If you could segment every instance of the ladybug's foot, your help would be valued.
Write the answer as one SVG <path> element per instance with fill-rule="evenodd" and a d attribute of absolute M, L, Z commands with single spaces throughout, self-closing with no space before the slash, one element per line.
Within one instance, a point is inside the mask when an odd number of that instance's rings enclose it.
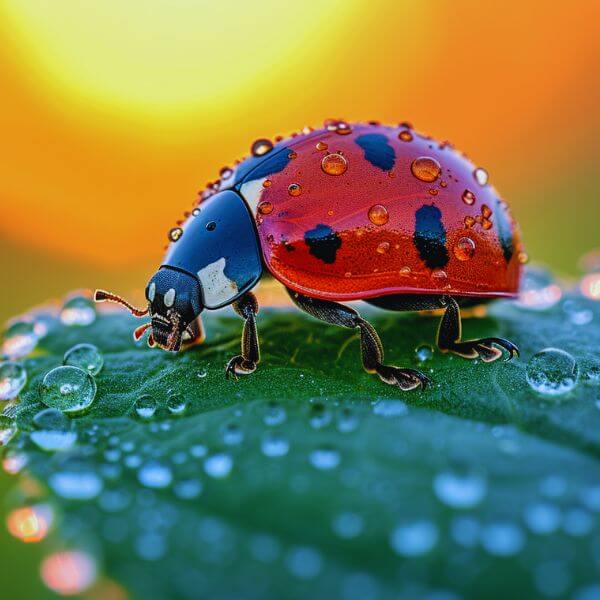
<path fill-rule="evenodd" d="M 239 375 L 248 375 L 254 372 L 257 367 L 257 363 L 253 361 L 245 359 L 242 355 L 236 355 L 228 363 L 225 370 L 226 377 L 227 379 L 232 378 L 237 381 Z"/>
<path fill-rule="evenodd" d="M 516 345 L 506 339 L 494 337 L 478 339 L 462 342 L 456 342 L 450 345 L 446 350 L 465 358 L 470 359 L 474 359 L 479 357 L 485 362 L 493 362 L 499 359 L 503 356 L 504 351 L 508 352 L 507 361 L 520 354 Z"/>
<path fill-rule="evenodd" d="M 420 371 L 408 368 L 401 368 L 380 364 L 374 370 L 383 382 L 391 385 L 395 385 L 404 391 L 409 391 L 420 387 L 424 390 L 431 381 Z"/>

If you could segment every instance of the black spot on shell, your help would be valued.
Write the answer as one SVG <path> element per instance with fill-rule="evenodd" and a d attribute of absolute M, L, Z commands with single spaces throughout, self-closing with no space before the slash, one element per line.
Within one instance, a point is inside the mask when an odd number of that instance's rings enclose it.
<path fill-rule="evenodd" d="M 500 242 L 505 260 L 508 264 L 514 253 L 513 227 L 506 205 L 500 201 L 498 201 L 496 206 L 495 217 Z"/>
<path fill-rule="evenodd" d="M 442 268 L 448 263 L 449 257 L 446 245 L 446 231 L 441 220 L 441 211 L 435 205 L 424 205 L 415 212 L 415 228 L 413 240 L 421 258 L 429 268 Z"/>
<path fill-rule="evenodd" d="M 318 224 L 315 228 L 306 232 L 304 236 L 305 242 L 309 248 L 309 253 L 325 263 L 330 264 L 335 263 L 336 253 L 342 243 L 340 237 L 330 227 L 323 224 Z"/>
<path fill-rule="evenodd" d="M 365 159 L 374 166 L 387 171 L 393 169 L 395 162 L 395 152 L 387 137 L 381 134 L 366 134 L 360 136 L 355 140 L 364 152 Z"/>

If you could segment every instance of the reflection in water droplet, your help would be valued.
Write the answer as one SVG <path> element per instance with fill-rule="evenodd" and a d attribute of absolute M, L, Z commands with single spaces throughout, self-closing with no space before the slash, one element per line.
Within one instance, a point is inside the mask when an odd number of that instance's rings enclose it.
<path fill-rule="evenodd" d="M 388 211 L 386 207 L 380 204 L 376 204 L 371 207 L 368 212 L 368 217 L 371 222 L 376 225 L 379 226 L 385 225 L 389 219 L 389 215 Z"/>
<path fill-rule="evenodd" d="M 151 418 L 155 414 L 157 407 L 157 403 L 155 399 L 148 394 L 144 394 L 138 398 L 135 404 L 135 410 L 138 416 L 142 418 Z"/>
<path fill-rule="evenodd" d="M 156 460 L 152 460 L 145 463 L 138 471 L 138 479 L 140 483 L 146 487 L 156 489 L 160 489 L 168 487 L 172 483 L 173 475 L 171 469 L 167 464 Z"/>
<path fill-rule="evenodd" d="M 486 170 L 482 168 L 478 168 L 474 170 L 473 174 L 475 179 L 479 185 L 484 186 L 488 183 L 488 174 Z"/>
<path fill-rule="evenodd" d="M 94 302 L 91 298 L 83 296 L 75 296 L 68 299 L 64 304 L 60 313 L 60 319 L 62 323 L 68 326 L 85 326 L 94 322 L 96 318 L 96 311 Z"/>
<path fill-rule="evenodd" d="M 419 346 L 415 349 L 415 353 L 418 361 L 420 362 L 424 362 L 431 359 L 433 355 L 433 351 L 432 347 L 426 344 L 424 344 Z"/>
<path fill-rule="evenodd" d="M 348 165 L 347 161 L 344 156 L 338 153 L 331 154 L 324 156 L 321 162 L 321 167 L 323 171 L 327 174 L 335 176 L 341 175 L 346 172 Z"/>
<path fill-rule="evenodd" d="M 43 403 L 50 407 L 69 413 L 79 412 L 88 408 L 92 403 L 96 394 L 96 384 L 92 376 L 78 367 L 68 366 L 61 366 L 53 369 L 44 376 L 41 388 L 41 399 Z"/>
<path fill-rule="evenodd" d="M 454 254 L 457 259 L 461 261 L 465 261 L 469 260 L 474 256 L 476 247 L 475 243 L 471 238 L 467 237 L 461 237 L 456 244 L 453 249 Z"/>
<path fill-rule="evenodd" d="M 271 141 L 267 139 L 261 138 L 263 139 L 258 139 L 252 144 L 251 148 L 251 152 L 253 156 L 258 157 L 265 155 L 273 149 L 273 145 Z"/>
<path fill-rule="evenodd" d="M 230 474 L 233 466 L 233 460 L 230 455 L 223 453 L 218 453 L 206 458 L 204 462 L 204 471 L 210 476 L 218 479 L 226 477 Z"/>
<path fill-rule="evenodd" d="M 416 159 L 411 163 L 411 173 L 418 179 L 425 182 L 433 182 L 441 175 L 441 165 L 437 160 L 431 157 L 427 157 L 423 156 Z"/>
<path fill-rule="evenodd" d="M 56 471 L 50 475 L 48 481 L 50 486 L 54 492 L 63 498 L 70 500 L 89 500 L 98 496 L 103 488 L 103 481 L 94 471 L 80 470 L 72 471 L 66 470 L 64 471 Z"/>
<path fill-rule="evenodd" d="M 288 190 L 288 194 L 291 196 L 295 197 L 299 196 L 302 192 L 302 188 L 300 184 L 296 183 L 293 183 L 289 185 Z"/>
<path fill-rule="evenodd" d="M 4 401 L 13 399 L 18 395 L 25 385 L 27 380 L 27 374 L 24 367 L 14 362 L 2 362 L 0 365 L 0 400 Z"/>
<path fill-rule="evenodd" d="M 35 326 L 33 322 L 19 321 L 9 326 L 4 333 L 4 338 L 2 346 L 2 354 L 11 359 L 16 359 L 24 357 L 34 350 L 38 341 L 38 337 L 35 332 Z"/>
<path fill-rule="evenodd" d="M 437 543 L 439 536 L 438 530 L 436 526 L 433 522 L 425 520 L 420 520 L 409 523 L 403 524 L 394 529 L 390 537 L 390 544 L 394 552 L 402 556 L 409 557 L 424 555 L 434 548 Z"/>
<path fill-rule="evenodd" d="M 573 356 L 562 350 L 554 348 L 547 348 L 535 354 L 528 363 L 526 370 L 526 379 L 532 389 L 545 396 L 558 396 L 570 392 L 577 385 L 579 374 L 579 368 Z"/>
<path fill-rule="evenodd" d="M 476 200 L 476 196 L 469 189 L 465 189 L 462 195 L 462 199 L 465 204 L 469 205 L 473 205 Z"/>
<path fill-rule="evenodd" d="M 436 495 L 441 502 L 453 508 L 463 509 L 472 508 L 480 504 L 486 495 L 487 491 L 487 481 L 482 475 L 474 472 L 459 473 L 451 471 L 444 471 L 436 475 L 434 479 L 433 486 Z"/>
<path fill-rule="evenodd" d="M 496 556 L 511 556 L 517 554 L 524 546 L 526 538 L 522 530 L 517 524 L 509 522 L 494 522 L 483 526 L 481 533 L 481 543 L 484 549 L 490 554 Z"/>
<path fill-rule="evenodd" d="M 97 577 L 97 566 L 95 560 L 90 554 L 80 551 L 62 551 L 53 553 L 43 559 L 40 568 L 40 575 L 46 586 L 53 591 L 63 595 L 71 595 L 80 594 L 92 586 Z"/>
<path fill-rule="evenodd" d="M 184 413 L 187 407 L 187 403 L 185 399 L 181 395 L 177 394 L 170 394 L 167 400 L 167 408 L 169 412 L 173 415 L 180 415 Z"/>
<path fill-rule="evenodd" d="M 272 457 L 278 457 L 285 456 L 289 450 L 289 441 L 280 435 L 275 433 L 268 433 L 263 438 L 261 442 L 261 450 L 265 456 Z"/>
<path fill-rule="evenodd" d="M 168 239 L 172 242 L 176 242 L 182 237 L 183 233 L 183 229 L 180 227 L 175 227 L 171 229 L 170 229 L 168 233 Z"/>
<path fill-rule="evenodd" d="M 313 450 L 309 455 L 309 462 L 316 468 L 320 470 L 330 470 L 335 468 L 340 464 L 341 458 L 339 452 L 333 448 L 324 446 Z"/>
<path fill-rule="evenodd" d="M 64 354 L 63 364 L 78 367 L 92 375 L 97 375 L 101 370 L 104 364 L 104 360 L 102 355 L 96 346 L 86 343 L 82 343 L 74 346 Z"/>

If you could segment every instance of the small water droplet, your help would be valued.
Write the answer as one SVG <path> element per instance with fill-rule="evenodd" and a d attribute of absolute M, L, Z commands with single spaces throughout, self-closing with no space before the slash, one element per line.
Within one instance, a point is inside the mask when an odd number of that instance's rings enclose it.
<path fill-rule="evenodd" d="M 286 567 L 291 574 L 301 580 L 309 580 L 315 578 L 321 570 L 323 561 L 320 553 L 315 549 L 308 547 L 302 547 L 298 546 L 290 549 L 285 559 L 285 563 Z"/>
<path fill-rule="evenodd" d="M 17 321 L 8 327 L 4 333 L 4 340 L 2 346 L 2 354 L 11 359 L 16 359 L 24 357 L 34 350 L 38 341 L 38 337 L 35 332 L 35 326 L 33 322 L 23 321 Z"/>
<path fill-rule="evenodd" d="M 335 176 L 341 175 L 346 172 L 348 165 L 347 161 L 345 157 L 338 153 L 332 153 L 324 156 L 321 162 L 321 167 L 323 171 L 327 174 Z"/>
<path fill-rule="evenodd" d="M 233 175 L 233 171 L 231 168 L 227 167 L 223 167 L 220 171 L 219 175 L 221 179 L 226 180 L 224 179 L 228 179 Z"/>
<path fill-rule="evenodd" d="M 272 203 L 267 201 L 264 201 L 259 203 L 258 208 L 258 212 L 263 215 L 267 215 L 271 213 L 272 213 L 273 209 L 274 208 Z"/>
<path fill-rule="evenodd" d="M 341 457 L 338 451 L 331 447 L 323 446 L 312 451 L 309 455 L 309 461 L 312 466 L 320 470 L 331 470 L 337 467 L 340 463 Z"/>
<path fill-rule="evenodd" d="M 445 270 L 441 269 L 434 269 L 431 273 L 431 278 L 439 283 L 444 283 L 447 278 L 447 273 Z"/>
<path fill-rule="evenodd" d="M 271 186 L 272 185 L 272 181 L 268 179 L 265 179 L 262 184 L 262 185 L 263 188 L 267 188 Z"/>
<path fill-rule="evenodd" d="M 441 165 L 436 159 L 429 157 L 423 156 L 414 160 L 411 164 L 411 173 L 418 179 L 425 182 L 433 182 L 441 175 Z"/>
<path fill-rule="evenodd" d="M 377 247 L 377 253 L 382 254 L 386 254 L 390 249 L 390 243 L 386 241 L 379 243 Z"/>
<path fill-rule="evenodd" d="M 71 366 L 61 366 L 53 369 L 44 376 L 41 388 L 41 399 L 44 404 L 67 413 L 76 413 L 89 408 L 95 397 L 97 388 L 93 377 L 85 371 L 77 367 Z"/>
<path fill-rule="evenodd" d="M 328 149 L 328 145 L 324 142 L 320 141 L 315 145 L 316 149 L 320 151 L 324 151 Z"/>
<path fill-rule="evenodd" d="M 480 504 L 487 493 L 487 481 L 481 474 L 469 471 L 465 472 L 444 471 L 437 474 L 434 479 L 433 486 L 436 495 L 441 502 L 453 508 L 462 509 L 472 508 Z"/>
<path fill-rule="evenodd" d="M 48 483 L 55 493 L 68 500 L 89 500 L 97 497 L 103 489 L 103 481 L 97 474 L 92 471 L 85 469 L 80 469 L 70 470 L 55 471 L 49 476 Z"/>
<path fill-rule="evenodd" d="M 462 199 L 465 204 L 469 205 L 473 205 L 476 200 L 476 197 L 474 193 L 468 189 L 465 189 L 462 195 Z"/>
<path fill-rule="evenodd" d="M 171 229 L 170 229 L 168 233 L 168 239 L 172 242 L 176 242 L 180 239 L 183 234 L 183 229 L 180 227 L 175 227 Z"/>
<path fill-rule="evenodd" d="M 60 319 L 62 323 L 68 326 L 85 326 L 94 322 L 96 318 L 96 312 L 95 305 L 92 299 L 85 296 L 77 295 L 67 299 L 62 308 L 60 314 Z"/>
<path fill-rule="evenodd" d="M 302 188 L 300 184 L 296 183 L 293 183 L 289 185 L 288 189 L 288 193 L 289 195 L 294 197 L 299 196 L 302 192 Z"/>
<path fill-rule="evenodd" d="M 215 221 L 209 221 L 206 225 L 206 230 L 209 231 L 213 231 L 215 230 L 217 225 Z"/>
<path fill-rule="evenodd" d="M 411 274 L 411 268 L 408 266 L 403 266 L 399 271 L 400 275 L 403 276 L 407 276 Z"/>
<path fill-rule="evenodd" d="M 0 415 L 0 446 L 6 445 L 14 436 L 17 432 L 17 428 L 16 424 L 14 420 L 4 415 Z"/>
<path fill-rule="evenodd" d="M 587 304 L 578 300 L 569 299 L 565 301 L 562 307 L 563 311 L 571 323 L 578 326 L 585 325 L 589 323 L 593 320 L 594 314 Z"/>
<path fill-rule="evenodd" d="M 352 133 L 352 127 L 347 123 L 343 121 L 339 121 L 336 126 L 335 131 L 336 133 L 342 135 L 347 135 L 351 133 Z"/>
<path fill-rule="evenodd" d="M 545 396 L 558 396 L 568 393 L 576 386 L 579 375 L 578 365 L 572 355 L 562 350 L 554 348 L 547 348 L 535 354 L 528 363 L 526 370 L 526 379 L 532 389 Z"/>
<path fill-rule="evenodd" d="M 461 261 L 465 261 L 469 260 L 474 256 L 476 247 L 475 242 L 471 238 L 467 237 L 461 237 L 455 245 L 453 249 L 454 254 L 457 259 Z"/>
<path fill-rule="evenodd" d="M 139 482 L 144 486 L 149 488 L 158 489 L 166 488 L 171 484 L 173 477 L 171 469 L 167 464 L 156 460 L 151 460 L 147 462 L 139 469 L 137 474 Z"/>
<path fill-rule="evenodd" d="M 155 399 L 151 396 L 147 394 L 144 394 L 137 399 L 134 409 L 138 416 L 145 419 L 148 419 L 154 416 L 157 408 L 157 403 Z"/>
<path fill-rule="evenodd" d="M 201 213 L 201 209 L 197 207 L 192 210 L 192 216 L 196 217 Z"/>
<path fill-rule="evenodd" d="M 426 520 L 419 520 L 400 525 L 392 531 L 390 538 L 390 544 L 393 550 L 401 556 L 409 557 L 420 556 L 426 554 L 434 548 L 438 541 L 439 535 L 437 527 L 433 522 Z"/>
<path fill-rule="evenodd" d="M 488 183 L 488 174 L 486 170 L 482 168 L 476 168 L 473 173 L 475 179 L 479 185 L 484 186 Z"/>
<path fill-rule="evenodd" d="M 187 407 L 187 403 L 185 399 L 181 395 L 177 394 L 170 394 L 167 400 L 167 408 L 169 412 L 173 415 L 180 415 L 184 413 Z"/>
<path fill-rule="evenodd" d="M 359 425 L 359 418 L 352 410 L 348 408 L 344 408 L 338 416 L 337 421 L 337 429 L 342 433 L 349 433 L 356 430 Z"/>
<path fill-rule="evenodd" d="M 178 498 L 186 500 L 190 500 L 199 497 L 202 492 L 203 488 L 202 482 L 197 479 L 184 479 L 176 482 L 173 486 L 173 491 Z"/>
<path fill-rule="evenodd" d="M 286 412 L 284 408 L 280 405 L 276 403 L 272 402 L 267 405 L 265 413 L 263 417 L 263 421 L 266 425 L 273 426 L 278 425 L 282 423 L 286 420 Z"/>
<path fill-rule="evenodd" d="M 4 401 L 16 398 L 26 384 L 27 378 L 27 374 L 25 368 L 20 364 L 13 362 L 2 362 L 0 365 L 0 400 Z"/>
<path fill-rule="evenodd" d="M 523 251 L 520 251 L 517 256 L 518 260 L 520 264 L 525 264 L 529 262 L 529 257 L 527 253 Z"/>
<path fill-rule="evenodd" d="M 317 402 L 311 406 L 310 411 L 309 422 L 312 428 L 316 429 L 320 429 L 330 424 L 332 420 L 332 416 L 331 412 L 325 405 L 320 402 Z"/>
<path fill-rule="evenodd" d="M 227 477 L 231 472 L 233 465 L 233 460 L 230 455 L 223 453 L 217 453 L 206 458 L 204 462 L 204 469 L 207 475 L 219 479 Z"/>
<path fill-rule="evenodd" d="M 389 219 L 389 215 L 388 211 L 386 207 L 380 204 L 376 204 L 371 207 L 368 212 L 368 217 L 371 222 L 376 225 L 379 226 L 385 225 Z"/>
<path fill-rule="evenodd" d="M 265 155 L 273 149 L 273 145 L 271 141 L 265 138 L 261 138 L 256 140 L 251 147 L 251 152 L 253 156 L 258 157 Z"/>
<path fill-rule="evenodd" d="M 402 141 L 406 142 L 410 142 L 414 139 L 413 138 L 412 134 L 408 131 L 407 130 L 403 130 L 398 134 L 398 138 Z"/>
<path fill-rule="evenodd" d="M 480 536 L 483 548 L 490 554 L 496 556 L 511 556 L 517 554 L 524 546 L 526 539 L 522 529 L 516 523 L 498 521 L 487 524 L 482 528 Z"/>
<path fill-rule="evenodd" d="M 223 428 L 222 432 L 222 436 L 223 442 L 227 445 L 238 445 L 243 441 L 244 437 L 244 433 L 240 426 L 235 423 L 229 423 Z"/>
<path fill-rule="evenodd" d="M 270 457 L 281 457 L 286 455 L 289 451 L 289 441 L 282 436 L 276 433 L 267 433 L 263 438 L 261 442 L 261 450 L 264 455 Z"/>
<path fill-rule="evenodd" d="M 546 502 L 538 502 L 529 505 L 525 508 L 523 516 L 526 526 L 534 533 L 544 535 L 552 533 L 558 529 L 561 521 L 561 514 L 560 510 L 556 505 Z"/>
<path fill-rule="evenodd" d="M 101 370 L 104 364 L 104 360 L 102 355 L 96 346 L 88 343 L 82 343 L 74 346 L 64 354 L 63 364 L 78 367 L 92 375 L 97 375 Z"/>
<path fill-rule="evenodd" d="M 422 344 L 415 349 L 415 353 L 418 361 L 423 362 L 430 360 L 433 356 L 433 351 L 432 347 L 426 344 Z"/>
<path fill-rule="evenodd" d="M 385 418 L 393 418 L 408 415 L 408 407 L 402 400 L 394 400 L 382 399 L 375 402 L 373 406 L 373 414 Z"/>
<path fill-rule="evenodd" d="M 351 512 L 342 512 L 334 517 L 332 524 L 332 529 L 337 536 L 343 539 L 352 539 L 357 537 L 362 533 L 364 525 L 363 518 L 358 514 Z"/>

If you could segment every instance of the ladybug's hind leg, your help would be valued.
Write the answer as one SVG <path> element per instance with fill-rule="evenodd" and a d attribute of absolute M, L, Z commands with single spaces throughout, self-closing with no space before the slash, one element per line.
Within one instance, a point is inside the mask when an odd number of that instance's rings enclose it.
<path fill-rule="evenodd" d="M 449 296 L 444 296 L 441 303 L 447 306 L 439 326 L 437 343 L 440 350 L 453 353 L 465 358 L 472 359 L 480 357 L 485 362 L 492 362 L 502 357 L 503 353 L 502 348 L 509 353 L 509 359 L 519 354 L 518 348 L 511 342 L 503 338 L 491 337 L 465 341 L 461 341 L 461 321 L 459 305 L 455 299 Z"/>
<path fill-rule="evenodd" d="M 258 312 L 258 303 L 254 294 L 247 292 L 232 305 L 236 313 L 245 319 L 241 343 L 241 354 L 233 357 L 228 363 L 226 367 L 226 378 L 232 377 L 236 379 L 238 375 L 247 375 L 254 372 L 260 359 L 259 344 L 256 322 L 256 315 Z"/>
<path fill-rule="evenodd" d="M 311 298 L 288 289 L 291 298 L 298 307 L 319 320 L 350 329 L 360 329 L 361 351 L 363 366 L 367 372 L 377 374 L 382 381 L 406 391 L 420 387 L 424 388 L 429 381 L 427 377 L 417 370 L 406 368 L 400 368 L 383 364 L 384 352 L 382 344 L 376 331 L 373 326 L 359 315 L 354 309 L 334 302 Z"/>

